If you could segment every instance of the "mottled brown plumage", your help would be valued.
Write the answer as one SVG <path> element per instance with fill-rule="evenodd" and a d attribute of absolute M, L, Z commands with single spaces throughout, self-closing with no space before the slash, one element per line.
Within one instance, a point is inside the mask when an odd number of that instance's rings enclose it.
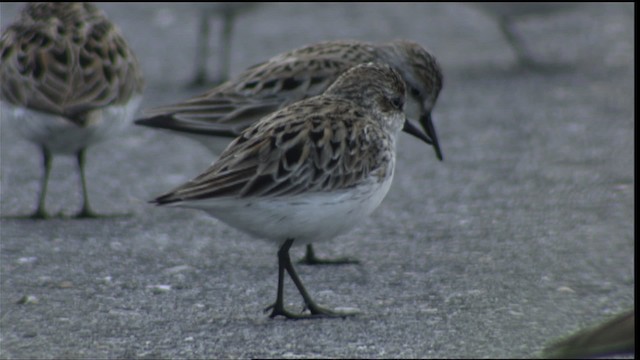
<path fill-rule="evenodd" d="M 418 44 L 410 41 L 399 40 L 384 44 L 353 41 L 329 41 L 303 47 L 274 57 L 265 62 L 252 66 L 234 78 L 201 95 L 177 104 L 157 108 L 148 112 L 146 117 L 135 122 L 140 125 L 168 129 L 187 135 L 199 140 L 215 153 L 220 153 L 232 138 L 261 118 L 281 108 L 300 100 L 320 94 L 326 90 L 338 77 L 353 66 L 364 63 L 375 62 L 387 64 L 399 72 L 407 85 L 407 115 L 413 120 L 420 120 L 436 151 L 437 157 L 442 158 L 435 131 L 431 122 L 431 112 L 442 87 L 442 73 L 436 59 Z"/>
<path fill-rule="evenodd" d="M 389 190 L 394 173 L 396 138 L 402 129 L 413 133 L 404 113 L 405 91 L 404 81 L 396 71 L 386 65 L 369 63 L 357 66 L 349 70 L 321 95 L 309 98 L 288 106 L 260 120 L 245 130 L 234 140 L 213 165 L 191 181 L 155 199 L 152 203 L 201 209 L 229 225 L 254 236 L 275 242 L 279 247 L 280 271 L 278 297 L 271 316 L 281 315 L 291 318 L 299 318 L 307 315 L 293 314 L 283 309 L 282 278 L 285 270 L 291 275 L 313 316 L 345 316 L 316 305 L 304 288 L 290 262 L 288 251 L 293 242 L 305 244 L 330 239 L 347 231 L 377 208 Z"/>
<path fill-rule="evenodd" d="M 120 33 L 101 11 L 91 4 L 85 3 L 28 3 L 16 21 L 4 30 L 0 42 L 0 97 L 3 113 L 15 126 L 20 134 L 40 147 L 43 155 L 44 173 L 38 208 L 32 217 L 46 218 L 45 201 L 49 173 L 53 154 L 74 154 L 77 158 L 82 182 L 84 203 L 78 217 L 92 217 L 96 215 L 90 209 L 84 173 L 85 151 L 87 147 L 116 134 L 129 124 L 140 102 L 144 83 L 138 62 Z"/>
<path fill-rule="evenodd" d="M 211 168 L 195 179 L 166 197 L 158 198 L 159 202 L 185 201 L 222 196 L 247 197 L 278 196 L 290 196 L 308 192 L 327 192 L 356 186 L 365 181 L 369 181 L 368 177 L 377 171 L 384 178 L 388 170 L 392 148 L 394 127 L 398 123 L 388 123 L 387 114 L 399 110 L 387 98 L 404 105 L 404 85 L 401 79 L 382 80 L 374 77 L 389 75 L 376 69 L 363 68 L 354 72 L 329 89 L 322 95 L 293 104 L 261 120 L 243 132 L 221 155 Z M 382 88 L 379 84 L 392 83 L 392 88 Z M 383 100 L 381 93 L 389 93 Z M 366 69 L 366 76 L 361 74 Z"/>
<path fill-rule="evenodd" d="M 63 116 L 79 122 L 86 113 L 97 108 L 117 104 L 126 104 L 134 96 L 142 93 L 143 81 L 136 58 L 114 25 L 95 6 L 85 3 L 29 3 L 25 8 L 18 19 L 4 31 L 0 43 L 0 91 L 0 98 L 8 103 L 44 112 Z"/>

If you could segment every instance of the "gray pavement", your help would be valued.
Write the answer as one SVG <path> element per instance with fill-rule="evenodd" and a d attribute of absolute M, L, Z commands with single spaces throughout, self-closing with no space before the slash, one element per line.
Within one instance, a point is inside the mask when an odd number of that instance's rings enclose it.
<path fill-rule="evenodd" d="M 560 13 L 524 19 L 517 24 L 538 60 L 559 65 L 553 71 L 537 73 L 514 68 L 515 57 L 493 20 L 472 7 L 443 4 L 266 4 L 238 18 L 232 61 L 232 73 L 277 53 L 315 41 L 344 38 L 378 41 L 406 38 L 420 42 L 436 54 L 445 71 L 445 86 L 433 116 L 446 161 L 438 163 L 431 148 L 406 135 L 401 139 L 395 182 L 378 211 L 351 232 L 315 248 L 322 255 L 349 255 L 361 259 L 361 265 L 334 267 L 296 267 L 315 300 L 328 306 L 358 308 L 362 314 L 352 318 L 305 321 L 271 320 L 261 311 L 275 300 L 277 276 L 276 248 L 270 243 L 253 239 L 195 210 L 154 208 L 144 202 L 199 173 L 214 159 L 201 145 L 178 136 L 135 126 L 121 137 L 90 148 L 86 175 L 93 205 L 98 212 L 128 216 L 83 221 L 67 219 L 33 221 L 10 218 L 34 211 L 41 172 L 38 148 L 17 136 L 2 118 L 1 139 L 0 302 L 0 358 L 444 357 L 533 357 L 553 339 L 630 307 L 634 304 L 634 21 L 632 4 L 595 4 Z M 192 75 L 197 17 L 188 5 L 99 4 L 121 29 L 141 61 L 147 81 L 144 108 L 181 100 L 196 93 L 183 87 Z M 80 208 L 79 180 L 72 158 L 55 157 L 47 203 L 50 212 L 72 214 Z M 20 5 L 1 3 L 0 14 L 3 29 L 15 17 Z M 303 304 L 292 283 L 287 283 L 285 300 L 292 309 Z M 296 248 L 293 257 L 302 256 L 303 248 Z"/>

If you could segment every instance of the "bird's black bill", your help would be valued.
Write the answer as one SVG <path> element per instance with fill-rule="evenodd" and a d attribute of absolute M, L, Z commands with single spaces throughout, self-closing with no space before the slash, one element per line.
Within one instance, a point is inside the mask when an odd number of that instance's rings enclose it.
<path fill-rule="evenodd" d="M 425 114 L 423 114 L 420 120 L 422 126 L 426 133 L 426 136 L 430 138 L 432 146 L 433 146 L 436 153 L 437 158 L 442 161 L 443 157 L 440 147 L 435 129 L 433 125 L 431 116 L 430 112 Z"/>
<path fill-rule="evenodd" d="M 433 143 L 431 139 L 432 138 L 427 137 L 419 128 L 406 118 L 403 129 L 403 131 L 416 137 L 422 140 L 426 143 L 432 145 Z"/>
<path fill-rule="evenodd" d="M 403 131 L 416 137 L 420 139 L 426 143 L 434 146 L 438 159 L 441 160 L 443 159 L 435 132 L 432 124 L 430 115 L 426 115 L 421 118 L 421 122 L 426 132 L 426 134 L 409 120 L 405 120 Z"/>

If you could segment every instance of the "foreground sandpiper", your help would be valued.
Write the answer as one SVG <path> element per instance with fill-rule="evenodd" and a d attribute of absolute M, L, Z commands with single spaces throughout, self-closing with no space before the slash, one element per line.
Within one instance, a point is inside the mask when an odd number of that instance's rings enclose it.
<path fill-rule="evenodd" d="M 230 141 L 259 119 L 283 107 L 309 97 L 323 93 L 344 72 L 356 65 L 369 62 L 384 63 L 397 70 L 407 85 L 407 104 L 405 111 L 410 120 L 419 120 L 427 135 L 429 143 L 433 145 L 437 157 L 442 161 L 442 154 L 431 117 L 431 113 L 442 87 L 443 78 L 441 69 L 434 56 L 417 43 L 404 40 L 399 40 L 383 44 L 354 41 L 329 41 L 306 46 L 277 56 L 247 69 L 236 77 L 199 96 L 174 105 L 165 106 L 149 111 L 146 118 L 134 121 L 139 125 L 171 130 L 199 141 L 217 155 L 224 149 Z M 315 258 L 312 246 L 308 245 L 304 264 L 340 264 L 357 262 L 349 259 L 326 260 Z"/>
<path fill-rule="evenodd" d="M 407 119 L 404 113 L 405 99 L 405 86 L 402 77 L 394 70 L 386 65 L 370 63 L 357 66 L 348 71 L 321 95 L 292 104 L 260 120 L 246 129 L 234 140 L 213 165 L 191 181 L 155 199 L 151 203 L 200 209 L 227 224 L 256 237 L 275 242 L 279 247 L 278 255 L 279 265 L 277 298 L 275 304 L 267 308 L 273 317 L 280 315 L 288 318 L 343 317 L 352 314 L 324 308 L 315 303 L 303 285 L 290 260 L 289 249 L 294 243 L 303 244 L 330 239 L 347 231 L 377 208 L 390 188 L 394 172 L 397 135 L 403 130 L 429 143 L 431 139 Z M 289 275 L 303 298 L 309 313 L 292 313 L 284 308 L 283 287 L 285 270 Z"/>

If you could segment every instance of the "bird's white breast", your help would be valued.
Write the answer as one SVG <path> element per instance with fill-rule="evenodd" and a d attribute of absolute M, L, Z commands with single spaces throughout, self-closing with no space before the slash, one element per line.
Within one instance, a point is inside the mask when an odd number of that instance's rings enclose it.
<path fill-rule="evenodd" d="M 141 102 L 141 96 L 136 96 L 125 104 L 112 105 L 93 110 L 86 125 L 80 126 L 61 116 L 10 104 L 2 101 L 0 112 L 4 120 L 5 116 L 15 127 L 23 137 L 39 145 L 46 146 L 52 153 L 67 154 L 74 154 L 81 149 L 120 133 L 128 126 Z"/>
<path fill-rule="evenodd" d="M 229 225 L 256 237 L 271 240 L 280 244 L 290 238 L 296 239 L 296 245 L 327 240 L 346 232 L 375 210 L 386 196 L 392 182 L 393 173 L 383 181 L 367 183 L 354 188 L 332 192 L 313 193 L 301 194 L 289 197 L 246 198 L 246 199 L 229 198 L 207 199 L 173 204 L 177 206 L 201 209 Z"/>

